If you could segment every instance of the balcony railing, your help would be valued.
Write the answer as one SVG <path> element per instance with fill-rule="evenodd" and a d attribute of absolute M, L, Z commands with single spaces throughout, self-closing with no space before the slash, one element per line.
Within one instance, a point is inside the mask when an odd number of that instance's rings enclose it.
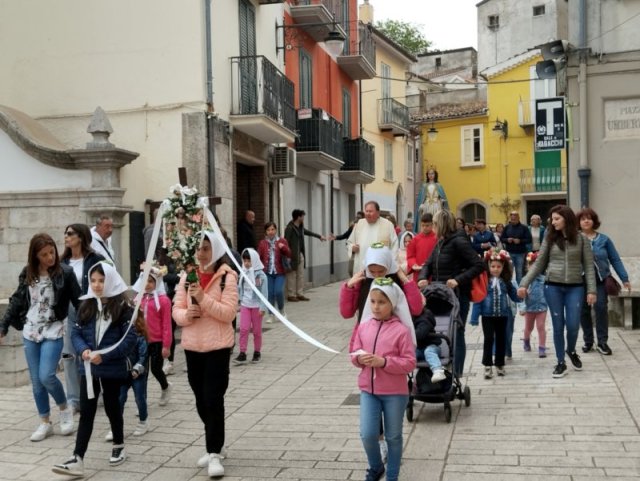
<path fill-rule="evenodd" d="M 361 171 L 375 178 L 375 150 L 374 146 L 363 138 L 361 137 L 354 139 L 344 139 L 344 164 L 341 170 L 344 171 Z"/>
<path fill-rule="evenodd" d="M 407 106 L 392 98 L 384 98 L 378 100 L 378 122 L 380 130 L 391 130 L 396 135 L 401 135 L 409 132 L 409 111 Z"/>
<path fill-rule="evenodd" d="M 366 25 L 360 24 L 358 30 L 358 38 L 350 37 L 346 43 L 342 54 L 346 56 L 351 55 L 362 55 L 375 69 L 376 63 L 376 54 L 375 43 L 370 29 Z"/>
<path fill-rule="evenodd" d="M 520 185 L 522 193 L 559 192 L 566 192 L 567 188 L 567 173 L 566 168 L 558 167 L 552 168 L 524 169 L 520 171 Z"/>
<path fill-rule="evenodd" d="M 296 150 L 299 152 L 323 152 L 339 160 L 343 160 L 343 127 L 341 123 L 321 109 L 302 109 L 298 111 L 298 117 L 297 124 L 298 136 L 296 140 Z"/>
<path fill-rule="evenodd" d="M 341 23 L 342 21 L 342 4 L 344 0 L 293 0 L 292 4 L 295 6 L 322 5 L 324 5 L 330 14 L 333 14 L 336 22 Z"/>
<path fill-rule="evenodd" d="M 231 57 L 232 71 L 232 115 L 252 115 L 263 114 L 290 130 L 294 131 L 296 127 L 294 100 L 294 84 L 274 65 L 264 56 Z"/>

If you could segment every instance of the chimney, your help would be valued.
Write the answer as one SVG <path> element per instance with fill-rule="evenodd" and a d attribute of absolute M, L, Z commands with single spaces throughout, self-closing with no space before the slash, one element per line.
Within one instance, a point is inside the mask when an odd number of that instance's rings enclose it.
<path fill-rule="evenodd" d="M 365 24 L 373 24 L 374 18 L 374 7 L 369 2 L 369 0 L 364 0 L 364 4 L 359 5 L 359 20 Z"/>

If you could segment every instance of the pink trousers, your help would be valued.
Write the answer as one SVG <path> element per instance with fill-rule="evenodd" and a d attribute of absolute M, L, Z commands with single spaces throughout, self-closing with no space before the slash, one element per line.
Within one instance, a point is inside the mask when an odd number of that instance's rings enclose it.
<path fill-rule="evenodd" d="M 254 351 L 260 352 L 262 344 L 262 314 L 258 308 L 241 307 L 240 312 L 240 330 L 239 343 L 240 351 L 246 353 L 247 349 L 249 333 L 251 331 L 253 335 L 254 347 Z"/>

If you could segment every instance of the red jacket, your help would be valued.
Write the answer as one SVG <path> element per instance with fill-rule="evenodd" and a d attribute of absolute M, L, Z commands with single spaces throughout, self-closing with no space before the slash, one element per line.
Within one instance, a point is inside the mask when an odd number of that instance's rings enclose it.
<path fill-rule="evenodd" d="M 407 269 L 409 270 L 416 264 L 422 266 L 429 258 L 437 243 L 437 236 L 433 231 L 426 235 L 421 232 L 414 237 L 407 247 Z M 417 283 L 420 270 L 413 271 L 413 278 Z"/>
<path fill-rule="evenodd" d="M 286 274 L 282 265 L 281 257 L 283 254 L 287 257 L 291 257 L 291 251 L 288 242 L 284 237 L 280 237 L 275 243 L 274 262 L 277 274 Z M 262 239 L 259 243 L 257 249 L 260 259 L 264 265 L 264 270 L 265 274 L 270 274 L 269 269 L 269 254 L 270 244 L 267 239 Z"/>
<path fill-rule="evenodd" d="M 410 332 L 398 317 L 392 316 L 389 320 L 382 322 L 375 319 L 360 323 L 354 341 L 352 352 L 361 349 L 368 353 L 376 354 L 385 358 L 386 362 L 385 367 L 375 368 L 360 365 L 356 356 L 351 356 L 353 365 L 362 369 L 358 377 L 358 385 L 360 390 L 377 395 L 409 395 L 407 375 L 415 369 L 416 363 L 415 349 Z"/>
<path fill-rule="evenodd" d="M 169 349 L 172 343 L 172 327 L 171 318 L 172 308 L 171 301 L 166 294 L 162 294 L 158 295 L 160 307 L 159 311 L 156 307 L 153 295 L 144 294 L 141 302 L 140 309 L 144 313 L 147 327 L 147 339 L 149 343 L 156 342 L 162 342 L 162 347 Z"/>

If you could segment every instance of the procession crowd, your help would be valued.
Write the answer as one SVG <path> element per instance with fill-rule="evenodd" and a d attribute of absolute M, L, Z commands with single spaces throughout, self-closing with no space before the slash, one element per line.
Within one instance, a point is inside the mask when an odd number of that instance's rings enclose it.
<path fill-rule="evenodd" d="M 228 387 L 230 364 L 246 364 L 250 336 L 253 342 L 252 363 L 262 362 L 262 323 L 285 314 L 285 283 L 287 302 L 309 301 L 304 292 L 305 236 L 346 241 L 352 271 L 340 290 L 339 315 L 356 321 L 348 347 L 352 362 L 360 371 L 360 432 L 368 463 L 365 481 L 398 480 L 402 453 L 402 421 L 410 394 L 407 379 L 420 360 L 426 363 L 434 386 L 463 373 L 466 348 L 463 330 L 473 301 L 470 323 L 481 322 L 484 335 L 483 360 L 485 379 L 506 375 L 505 363 L 510 358 L 516 310 L 525 316 L 523 349 L 531 352 L 535 327 L 540 358 L 547 355 L 545 319 L 550 310 L 556 359 L 553 378 L 567 375 L 565 355 L 577 371 L 583 367 L 575 345 L 582 325 L 585 354 L 595 348 L 603 355 L 613 354 L 608 344 L 607 298 L 612 293 L 612 267 L 629 290 L 629 278 L 611 239 L 599 231 L 598 213 L 588 207 L 575 213 L 567 206 L 552 207 L 546 227 L 536 215 L 529 227 L 520 223 L 518 212 L 513 212 L 501 232 L 490 232 L 484 219 L 476 219 L 474 234 L 461 227 L 440 196 L 443 191 L 426 188 L 425 208 L 420 210 L 418 234 L 407 221 L 403 231 L 381 215 L 379 204 L 371 200 L 342 236 L 316 234 L 304 227 L 305 212 L 296 208 L 281 237 L 275 222 L 266 223 L 262 240 L 256 241 L 253 211 L 246 211 L 237 228 L 237 251 L 226 236 L 206 230 L 198 234 L 194 268 L 180 273 L 160 245 L 152 246 L 146 229 L 147 248 L 155 251 L 153 266 L 140 265 L 150 274 L 129 287 L 114 266 L 115 255 L 110 242 L 113 220 L 101 215 L 92 229 L 78 222 L 65 227 L 62 255 L 51 236 L 42 232 L 31 239 L 25 265 L 0 327 L 0 343 L 11 327 L 21 330 L 39 423 L 30 440 L 38 442 L 54 434 L 49 396 L 59 408 L 59 434 L 70 435 L 75 431 L 74 413 L 79 413 L 74 451 L 68 459 L 52 468 L 56 474 L 81 477 L 101 394 L 111 429 L 106 438 L 113 443 L 109 464 L 116 466 L 126 461 L 123 413 L 129 390 L 133 390 L 139 421 L 132 435 L 143 436 L 148 430 L 147 384 L 149 371 L 161 386 L 160 407 L 170 401 L 176 327 L 180 328 L 189 382 L 204 429 L 206 450 L 197 462 L 212 477 L 224 477 L 225 394 Z M 429 284 L 444 284 L 455 293 L 459 306 L 452 366 L 441 363 L 441 337 L 435 334 L 435 319 L 423 290 Z M 61 359 L 65 369 L 65 388 L 55 372 Z M 238 355 L 231 360 L 236 340 L 236 316 L 239 320 Z M 437 172 L 427 178 L 437 182 Z"/>

